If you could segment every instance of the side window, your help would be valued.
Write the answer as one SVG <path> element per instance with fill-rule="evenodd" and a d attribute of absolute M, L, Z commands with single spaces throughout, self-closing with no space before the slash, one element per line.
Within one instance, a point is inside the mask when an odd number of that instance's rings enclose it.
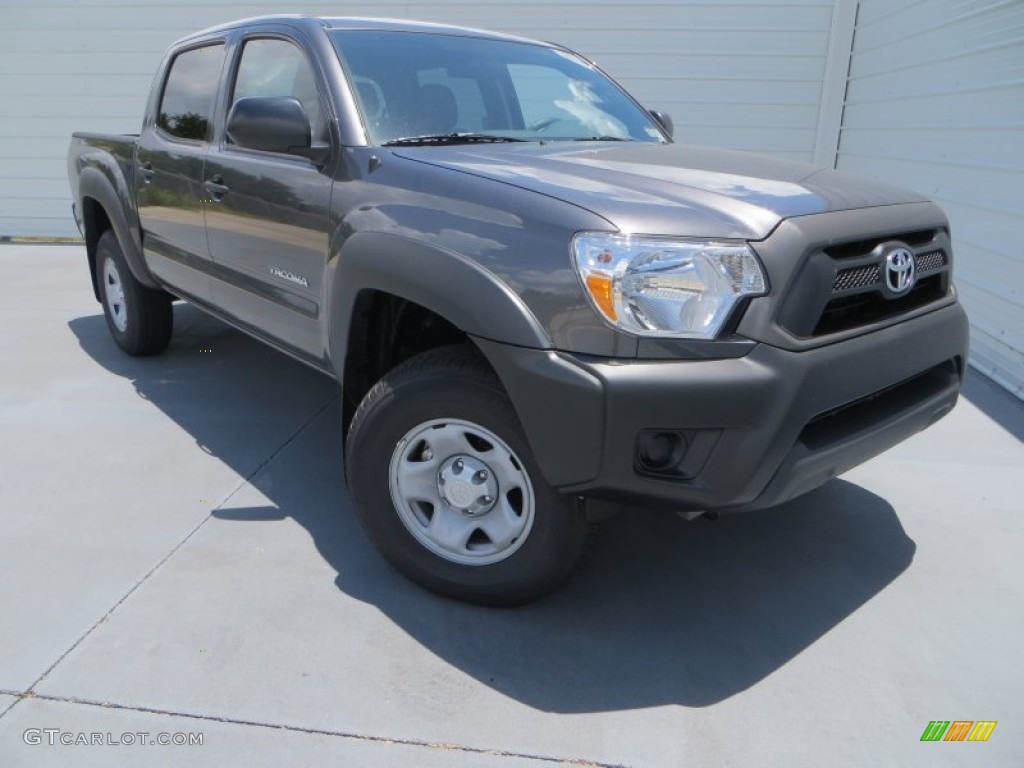
<path fill-rule="evenodd" d="M 158 111 L 157 124 L 163 131 L 177 138 L 204 141 L 208 138 L 211 119 L 224 57 L 224 45 L 218 44 L 182 52 L 175 57 L 166 80 Z"/>
<path fill-rule="evenodd" d="M 242 98 L 251 97 L 271 97 L 286 96 L 296 98 L 303 106 L 310 120 L 313 142 L 327 141 L 327 130 L 313 71 L 303 53 L 295 44 L 279 39 L 254 39 L 246 42 L 243 48 L 233 91 L 232 104 Z"/>

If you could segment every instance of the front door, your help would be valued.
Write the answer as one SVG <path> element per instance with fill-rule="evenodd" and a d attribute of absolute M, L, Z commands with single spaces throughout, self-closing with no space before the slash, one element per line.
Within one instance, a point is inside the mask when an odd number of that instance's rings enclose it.
<path fill-rule="evenodd" d="M 206 208 L 206 226 L 209 245 L 216 267 L 213 289 L 215 305 L 243 325 L 283 343 L 303 355 L 320 361 L 324 355 L 324 340 L 320 329 L 324 276 L 328 251 L 329 211 L 332 182 L 330 174 L 304 157 L 245 149 L 234 145 L 222 129 L 206 160 L 204 175 L 205 185 L 212 201 Z M 226 117 L 235 101 L 247 97 L 289 96 L 298 99 L 309 115 L 313 142 L 329 141 L 322 88 L 303 50 L 294 41 L 281 36 L 262 36 L 243 39 L 222 115 Z"/>

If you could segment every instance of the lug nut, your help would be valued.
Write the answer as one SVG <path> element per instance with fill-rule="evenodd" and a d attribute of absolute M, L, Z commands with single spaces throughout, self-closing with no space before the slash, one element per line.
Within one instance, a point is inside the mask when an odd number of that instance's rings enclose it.
<path fill-rule="evenodd" d="M 491 503 L 492 499 L 492 497 L 488 495 L 484 495 L 486 496 L 483 496 L 482 501 L 486 504 L 487 504 Z"/>
<path fill-rule="evenodd" d="M 457 459 L 453 464 L 453 468 L 456 473 L 461 473 L 463 467 L 463 463 L 461 459 Z"/>
<path fill-rule="evenodd" d="M 489 476 L 487 470 L 481 469 L 477 474 L 476 480 L 480 483 L 486 482 Z"/>

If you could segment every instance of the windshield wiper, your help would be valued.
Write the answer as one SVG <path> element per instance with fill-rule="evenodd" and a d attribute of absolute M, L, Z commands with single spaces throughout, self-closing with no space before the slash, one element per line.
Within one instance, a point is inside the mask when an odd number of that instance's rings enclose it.
<path fill-rule="evenodd" d="M 521 138 L 480 133 L 461 132 L 442 134 L 432 134 L 397 138 L 383 143 L 383 146 L 449 145 L 476 143 L 493 143 L 524 142 L 529 140 Z"/>
<path fill-rule="evenodd" d="M 627 137 L 622 137 L 607 135 L 598 136 L 580 137 L 572 140 L 581 141 L 605 141 L 628 142 L 634 141 L 634 139 Z"/>

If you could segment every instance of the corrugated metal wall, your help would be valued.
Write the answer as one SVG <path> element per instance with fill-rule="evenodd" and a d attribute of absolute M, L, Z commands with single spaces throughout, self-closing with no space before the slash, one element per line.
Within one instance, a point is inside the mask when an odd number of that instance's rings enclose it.
<path fill-rule="evenodd" d="M 1019 230 L 1024 222 L 1024 3 L 1019 0 L 862 0 L 857 16 L 837 161 L 837 167 L 881 178 L 921 191 L 940 203 L 950 217 L 956 253 L 956 280 L 972 322 L 972 364 L 1024 398 L 1024 238 Z"/>
<path fill-rule="evenodd" d="M 79 129 L 137 132 L 151 76 L 166 45 L 190 31 L 234 18 L 286 11 L 412 18 L 484 27 L 565 43 L 593 58 L 649 106 L 670 111 L 682 141 L 758 151 L 828 163 L 909 186 L 935 197 L 951 215 L 958 256 L 958 279 L 974 328 L 972 362 L 1024 397 L 1024 252 L 1012 231 L 1024 212 L 1024 0 L 863 0 L 859 6 L 851 56 L 849 30 L 856 0 L 637 0 L 570 0 L 362 2 L 356 6 L 288 0 L 149 0 L 0 0 L 0 235 L 74 236 L 63 160 L 70 132 Z M 838 155 L 833 155 L 840 108 L 842 120 Z"/>
<path fill-rule="evenodd" d="M 72 130 L 137 132 L 152 74 L 166 45 L 188 32 L 235 18 L 282 12 L 410 18 L 483 27 L 564 43 L 593 58 L 650 107 L 664 109 L 674 116 L 679 138 L 690 142 L 769 152 L 809 161 L 813 154 L 834 0 L 747 0 L 740 2 L 668 0 L 518 0 L 510 3 L 473 0 L 386 2 L 364 0 L 358 4 L 225 0 L 0 0 L 0 235 L 74 236 L 63 156 Z"/>

